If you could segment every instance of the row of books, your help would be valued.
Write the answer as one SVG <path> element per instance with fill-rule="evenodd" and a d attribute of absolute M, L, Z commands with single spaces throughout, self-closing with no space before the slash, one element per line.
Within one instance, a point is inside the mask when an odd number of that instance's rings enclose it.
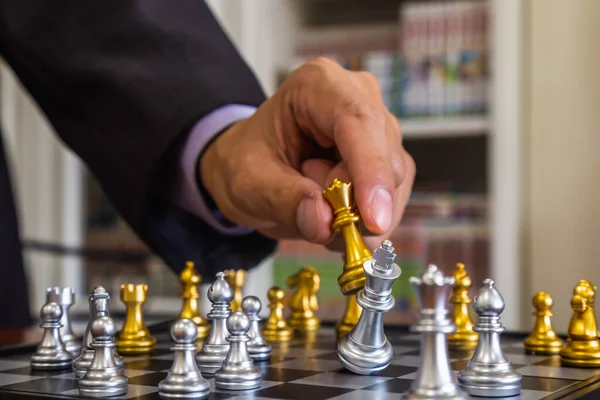
<path fill-rule="evenodd" d="M 299 57 L 294 61 L 293 67 L 316 55 L 324 55 L 334 59 L 347 69 L 368 71 L 375 75 L 378 80 L 386 106 L 397 116 L 403 119 L 446 116 L 481 115 L 487 112 L 489 79 L 488 56 L 489 52 L 488 33 L 488 6 L 486 1 L 454 1 L 414 3 L 407 3 L 401 6 L 399 12 L 399 24 L 395 28 L 400 40 L 393 40 L 385 27 L 375 28 L 370 36 L 368 30 L 357 30 L 355 38 L 346 30 L 321 33 L 321 38 L 313 34 L 310 39 L 299 45 Z"/>

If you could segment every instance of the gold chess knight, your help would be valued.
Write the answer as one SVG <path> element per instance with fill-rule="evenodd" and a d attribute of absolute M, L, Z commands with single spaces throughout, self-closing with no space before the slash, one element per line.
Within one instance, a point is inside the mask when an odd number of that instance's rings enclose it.
<path fill-rule="evenodd" d="M 594 305 L 596 291 L 597 287 L 587 280 L 580 280 L 576 287 L 574 288 L 571 300 L 571 307 L 573 312 L 568 329 L 568 338 L 565 346 L 559 352 L 562 364 L 575 367 L 591 367 L 595 368 L 600 367 L 600 342 L 597 335 L 598 333 L 597 324 L 595 316 Z"/>
<path fill-rule="evenodd" d="M 317 296 L 320 286 L 320 276 L 318 271 L 314 268 L 310 266 L 304 266 L 295 274 L 289 277 L 287 281 L 288 287 L 297 289 L 290 301 L 290 305 L 292 313 L 288 321 L 289 326 L 296 331 L 302 332 L 305 331 L 316 331 L 320 325 L 320 320 L 314 315 L 318 308 Z"/>
<path fill-rule="evenodd" d="M 245 283 L 246 275 L 246 270 L 235 270 L 231 269 L 224 271 L 226 280 L 229 284 L 234 290 L 234 298 L 231 303 L 230 307 L 232 312 L 241 312 L 242 310 L 241 306 L 243 299 L 243 287 Z"/>
<path fill-rule="evenodd" d="M 552 298 L 549 293 L 539 292 L 534 295 L 532 302 L 535 309 L 535 323 L 532 332 L 524 341 L 526 353 L 548 355 L 559 354 L 560 350 L 564 344 L 563 340 L 558 337 L 552 326 L 551 320 L 552 312 L 550 311 L 553 304 Z"/>
<path fill-rule="evenodd" d="M 143 320 L 142 307 L 147 299 L 148 286 L 144 284 L 135 285 L 131 284 L 121 285 L 121 300 L 126 306 L 126 315 L 123 327 L 117 339 L 116 349 L 118 353 L 125 355 L 145 354 L 150 353 L 154 350 L 156 343 L 156 339 L 151 336 Z"/>
<path fill-rule="evenodd" d="M 183 302 L 181 313 L 179 315 L 179 319 L 188 319 L 193 321 L 197 327 L 197 338 L 201 339 L 207 337 L 210 331 L 210 325 L 202 316 L 199 309 L 199 296 L 198 286 L 201 281 L 201 277 L 196 270 L 193 262 L 188 261 L 180 275 L 180 280 L 182 287 L 182 291 L 181 295 Z"/>
<path fill-rule="evenodd" d="M 450 299 L 452 305 L 451 320 L 456 326 L 456 331 L 447 334 L 447 341 L 449 349 L 464 350 L 471 350 L 477 348 L 478 334 L 473 329 L 473 323 L 470 316 L 468 306 L 471 302 L 468 292 L 472 285 L 472 281 L 467 273 L 463 264 L 457 263 L 454 275 L 455 281 Z"/>
<path fill-rule="evenodd" d="M 362 311 L 356 300 L 356 294 L 364 287 L 366 278 L 363 266 L 364 262 L 371 259 L 372 255 L 366 245 L 358 227 L 360 216 L 354 204 L 352 187 L 351 183 L 343 183 L 335 178 L 333 182 L 322 194 L 329 203 L 333 209 L 334 219 L 332 225 L 332 229 L 341 233 L 345 246 L 343 273 L 338 278 L 338 283 L 343 294 L 347 297 L 345 313 L 336 326 L 337 338 L 350 331 L 357 323 Z"/>

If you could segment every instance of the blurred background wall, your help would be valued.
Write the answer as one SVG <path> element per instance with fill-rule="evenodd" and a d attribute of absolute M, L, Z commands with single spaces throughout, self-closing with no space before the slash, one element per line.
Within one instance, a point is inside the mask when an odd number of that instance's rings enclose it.
<path fill-rule="evenodd" d="M 570 315 L 569 296 L 579 278 L 600 282 L 600 273 L 594 264 L 600 251 L 595 242 L 599 232 L 600 163 L 597 159 L 600 96 L 597 39 L 600 29 L 593 21 L 600 7 L 596 0 L 459 0 L 455 1 L 347 0 L 209 0 L 210 7 L 270 95 L 289 71 L 314 55 L 331 56 L 347 68 L 368 70 L 378 78 L 386 103 L 401 121 L 405 146 L 417 161 L 417 180 L 405 220 L 393 236 L 404 278 L 394 286 L 398 307 L 386 317 L 392 322 L 411 322 L 416 307 L 406 277 L 417 274 L 428 263 L 436 263 L 449 274 L 457 262 L 465 263 L 477 287 L 485 277 L 492 277 L 508 302 L 502 319 L 510 329 L 530 329 L 532 294 L 541 289 L 555 296 L 555 329 L 565 332 Z M 122 223 L 86 169 L 54 136 L 51 128 L 4 64 L 0 66 L 0 113 L 13 167 L 35 314 L 42 302 L 46 285 L 74 285 L 82 300 L 91 286 L 101 283 L 115 292 L 121 283 L 145 281 L 151 284 L 148 312 L 172 317 L 180 307 L 178 279 Z M 252 273 L 245 291 L 264 298 L 270 284 L 285 285 L 285 278 L 306 263 L 317 266 L 322 272 L 321 316 L 333 320 L 343 313 L 343 300 L 335 281 L 341 269 L 340 256 L 308 244 L 285 241 L 278 254 Z M 88 306 L 80 301 L 77 307 L 83 314 Z"/>

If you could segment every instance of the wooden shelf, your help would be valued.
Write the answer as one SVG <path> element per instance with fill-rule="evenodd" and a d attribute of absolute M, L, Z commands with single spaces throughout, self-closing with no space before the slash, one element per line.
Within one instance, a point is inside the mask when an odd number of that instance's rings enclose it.
<path fill-rule="evenodd" d="M 459 117 L 432 119 L 416 119 L 400 120 L 403 137 L 407 139 L 432 138 L 439 138 L 486 135 L 489 131 L 490 125 L 488 118 L 483 117 Z"/>

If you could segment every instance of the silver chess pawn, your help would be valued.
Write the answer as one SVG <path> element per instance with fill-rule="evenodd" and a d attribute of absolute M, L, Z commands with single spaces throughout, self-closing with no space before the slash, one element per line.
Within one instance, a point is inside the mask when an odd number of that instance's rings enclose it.
<path fill-rule="evenodd" d="M 271 346 L 266 342 L 261 332 L 259 327 L 261 304 L 260 299 L 254 296 L 248 296 L 243 299 L 241 306 L 243 311 L 248 317 L 250 321 L 250 326 L 248 333 L 250 340 L 247 344 L 248 352 L 254 361 L 264 361 L 270 358 L 272 350 Z"/>
<path fill-rule="evenodd" d="M 347 369 L 355 373 L 366 375 L 375 373 L 387 368 L 393 356 L 393 349 L 384 332 L 383 325 L 383 314 L 393 308 L 395 301 L 392 295 L 392 285 L 401 274 L 401 269 L 394 261 L 396 256 L 391 241 L 387 240 L 373 253 L 373 258 L 366 261 L 363 266 L 366 274 L 366 280 L 365 287 L 357 294 L 357 302 L 362 308 L 362 313 L 355 327 L 349 332 L 343 335 L 338 343 L 338 354 L 341 364 Z"/>
<path fill-rule="evenodd" d="M 227 328 L 230 333 L 228 340 L 230 343 L 230 348 L 226 358 L 222 364 L 222 368 L 215 372 L 215 385 L 217 389 L 230 390 L 249 390 L 259 388 L 262 376 L 262 371 L 254 365 L 253 361 L 248 352 L 247 343 L 250 339 L 247 333 L 250 327 L 250 319 L 243 312 L 233 312 L 227 319 Z"/>
<path fill-rule="evenodd" d="M 46 288 L 47 296 L 47 303 L 52 301 L 58 303 L 62 308 L 63 313 L 61 320 L 60 336 L 67 350 L 76 357 L 80 355 L 82 347 L 81 342 L 77 340 L 72 330 L 69 312 L 70 307 L 75 303 L 75 295 L 73 289 L 69 287 L 62 288 L 56 287 Z"/>
<path fill-rule="evenodd" d="M 110 315 L 108 311 L 110 296 L 103 286 L 96 286 L 88 297 L 90 313 L 89 319 L 83 339 L 83 348 L 80 356 L 74 361 L 73 366 L 74 374 L 77 379 L 79 379 L 84 376 L 94 357 L 94 349 L 92 346 L 93 337 L 91 331 L 91 326 L 94 320 L 100 316 L 106 316 Z M 124 360 L 117 354 L 115 348 L 114 353 L 114 357 L 117 364 L 123 370 Z"/>
<path fill-rule="evenodd" d="M 126 394 L 128 390 L 128 379 L 123 373 L 123 369 L 118 366 L 114 358 L 116 344 L 114 340 L 116 332 L 116 326 L 113 320 L 107 316 L 100 316 L 93 321 L 90 328 L 93 339 L 92 346 L 95 350 L 92 361 L 83 377 L 79 380 L 78 385 L 79 391 L 82 396 L 99 398 L 117 396 Z"/>
<path fill-rule="evenodd" d="M 461 387 L 472 396 L 495 397 L 504 397 L 520 395 L 522 376 L 513 369 L 511 364 L 504 355 L 500 345 L 500 335 L 505 329 L 500 322 L 500 316 L 505 306 L 504 299 L 494 286 L 494 281 L 490 279 L 483 280 L 483 286 L 473 300 L 473 308 L 478 317 L 474 330 L 479 333 L 478 345 L 472 358 L 465 369 L 458 374 L 458 381 Z"/>
<path fill-rule="evenodd" d="M 447 308 L 449 296 L 455 280 L 453 277 L 445 277 L 435 265 L 429 265 L 421 278 L 411 277 L 409 281 L 416 292 L 420 310 L 419 317 L 415 325 L 411 326 L 411 331 L 421 333 L 421 364 L 410 389 L 403 398 L 410 399 L 430 399 L 465 400 L 469 398 L 467 394 L 460 389 L 453 379 L 451 371 L 446 338 L 446 334 L 455 331 L 456 327 L 448 317 L 448 312 Z"/>
<path fill-rule="evenodd" d="M 60 337 L 59 329 L 61 325 L 60 321 L 62 317 L 62 308 L 57 302 L 47 302 L 41 309 L 40 313 L 42 321 L 41 327 L 44 329 L 44 334 L 35 354 L 31 356 L 31 368 L 38 370 L 52 370 L 68 368 L 72 365 L 74 356 L 67 351 Z"/>
<path fill-rule="evenodd" d="M 203 398 L 208 396 L 210 385 L 208 381 L 202 377 L 201 373 L 195 361 L 194 355 L 197 348 L 195 341 L 197 337 L 197 326 L 191 319 L 178 319 L 171 327 L 171 336 L 175 344 L 170 348 L 174 353 L 174 360 L 171 368 L 166 378 L 158 383 L 159 396 L 163 399 L 180 398 L 191 399 Z"/>
<path fill-rule="evenodd" d="M 216 274 L 216 280 L 213 282 L 208 291 L 208 297 L 212 305 L 211 311 L 207 314 L 207 318 L 212 321 L 211 330 L 208 337 L 204 343 L 201 350 L 196 356 L 196 360 L 203 375 L 213 375 L 221 366 L 226 357 L 230 347 L 227 337 L 228 333 L 226 325 L 226 319 L 231 314 L 230 303 L 234 296 L 234 292 L 232 288 L 225 279 L 225 275 L 222 271 Z"/>

